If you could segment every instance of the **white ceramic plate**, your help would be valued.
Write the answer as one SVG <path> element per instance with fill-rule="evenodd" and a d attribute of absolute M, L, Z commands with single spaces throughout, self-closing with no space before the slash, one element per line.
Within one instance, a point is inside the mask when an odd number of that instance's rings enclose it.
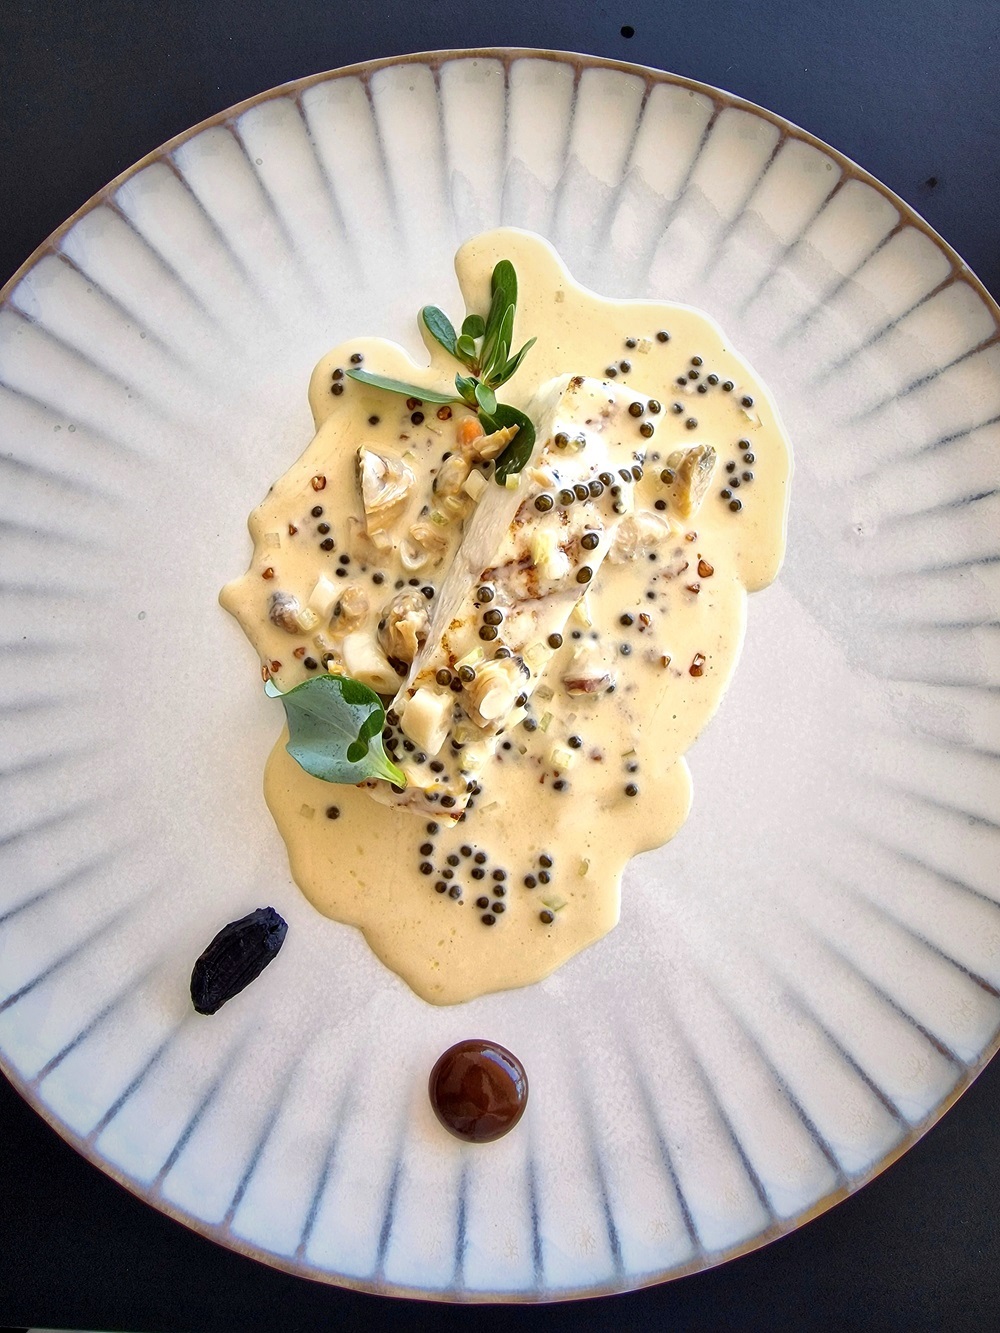
<path fill-rule="evenodd" d="M 767 112 L 672 76 L 584 57 L 498 51 L 411 57 L 320 76 L 264 94 L 176 139 L 101 192 L 33 257 L 0 300 L 0 702 L 4 753 L 0 810 L 0 1049 L 8 1076 L 73 1145 L 151 1203 L 222 1243 L 298 1273 L 365 1288 L 454 1299 L 542 1299 L 620 1290 L 703 1267 L 780 1235 L 867 1181 L 939 1117 L 996 1047 L 1000 988 L 1000 357 L 997 308 L 961 262 L 905 205 L 841 156 Z M 695 812 L 675 842 L 629 867 L 621 927 L 542 985 L 445 1010 L 427 1006 L 371 957 L 359 934 L 317 916 L 296 891 L 261 795 L 261 768 L 277 727 L 248 646 L 216 604 L 217 588 L 246 564 L 245 515 L 310 438 L 306 380 L 320 354 L 351 333 L 384 333 L 419 349 L 413 314 L 428 296 L 456 308 L 452 253 L 467 236 L 505 222 L 549 237 L 580 280 L 605 295 L 679 299 L 709 310 L 772 387 L 798 456 L 787 567 L 776 586 L 751 600 L 746 655 L 719 716 L 694 750 Z M 426 1074 L 441 1049 L 469 1035 L 490 1035 L 520 1054 L 531 1078 L 530 1110 L 515 1133 L 484 1149 L 441 1134 L 426 1103 Z M 283 954 L 252 988 L 210 1021 L 193 1014 L 186 992 L 192 960 L 221 923 L 269 902 L 291 923 Z"/>

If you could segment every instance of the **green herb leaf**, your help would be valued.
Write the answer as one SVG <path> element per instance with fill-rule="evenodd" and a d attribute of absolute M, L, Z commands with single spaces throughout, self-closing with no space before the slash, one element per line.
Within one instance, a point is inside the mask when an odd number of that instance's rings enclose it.
<path fill-rule="evenodd" d="M 462 333 L 472 338 L 477 338 L 482 337 L 485 331 L 485 322 L 482 316 L 475 314 L 470 314 L 465 319 L 462 326 Z"/>
<path fill-rule="evenodd" d="M 359 382 L 408 397 L 413 397 L 429 403 L 448 404 L 456 401 L 455 395 L 425 388 L 363 370 L 350 369 L 346 372 L 349 377 Z"/>
<path fill-rule="evenodd" d="M 516 306 L 517 300 L 517 283 L 516 272 L 509 260 L 500 260 L 494 268 L 491 279 L 491 291 L 492 295 L 502 294 L 504 306 Z"/>
<path fill-rule="evenodd" d="M 290 732 L 286 750 L 306 772 L 326 782 L 354 784 L 373 778 L 381 778 L 398 786 L 405 786 L 405 775 L 386 755 L 382 741 L 385 713 L 378 695 L 353 678 L 325 674 L 313 677 L 283 694 L 269 679 L 264 686 L 269 697 L 282 699 Z"/>
<path fill-rule="evenodd" d="M 455 355 L 456 349 L 456 332 L 448 317 L 438 308 L 434 306 L 426 306 L 420 311 L 425 326 L 438 343 L 446 349 L 450 354 Z"/>
<path fill-rule="evenodd" d="M 502 382 L 500 376 L 509 356 L 515 310 L 514 306 L 510 305 L 505 310 L 497 330 L 496 340 L 492 347 L 488 362 L 484 358 L 483 367 L 483 378 L 496 387 Z"/>
<path fill-rule="evenodd" d="M 477 407 L 476 389 L 479 382 L 473 377 L 462 376 L 458 374 L 455 380 L 456 388 L 461 399 L 472 407 Z"/>
<path fill-rule="evenodd" d="M 507 476 L 519 473 L 529 460 L 535 444 L 535 430 L 529 416 L 508 404 L 498 403 L 494 413 L 488 414 L 480 411 L 479 417 L 485 431 L 490 433 L 503 427 L 518 426 L 518 433 L 497 459 L 494 477 L 499 484 L 505 484 Z"/>
<path fill-rule="evenodd" d="M 497 387 L 506 382 L 512 377 L 519 367 L 525 355 L 535 343 L 537 339 L 532 336 L 522 347 L 506 364 L 503 369 L 501 379 L 494 385 Z"/>
<path fill-rule="evenodd" d="M 497 403 L 494 391 L 487 385 L 480 382 L 476 384 L 475 395 L 479 409 L 489 415 L 495 414 L 497 408 Z"/>
<path fill-rule="evenodd" d="M 476 348 L 473 338 L 463 333 L 457 340 L 455 352 L 456 356 L 465 361 L 471 365 L 476 359 Z"/>

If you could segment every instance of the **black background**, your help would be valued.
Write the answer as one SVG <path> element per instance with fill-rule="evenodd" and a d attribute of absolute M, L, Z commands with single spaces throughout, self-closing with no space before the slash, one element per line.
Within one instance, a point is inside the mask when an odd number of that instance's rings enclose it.
<path fill-rule="evenodd" d="M 144 3 L 0 0 L 0 283 L 92 192 L 164 140 L 232 103 L 285 80 L 364 59 L 455 46 L 506 45 L 578 50 L 652 65 L 712 83 L 767 106 L 841 149 L 912 203 L 960 253 L 995 295 L 1000 295 L 1000 3 L 996 0 L 827 0 L 714 0 L 627 0 L 616 4 L 566 0 L 318 2 L 314 0 L 148 0 Z M 0 1320 L 9 1324 L 171 1333 L 175 1330 L 448 1329 L 679 1329 L 996 1329 L 1000 1325 L 1000 1063 L 995 1063 L 917 1147 L 861 1193 L 782 1241 L 719 1269 L 632 1295 L 556 1307 L 463 1309 L 366 1297 L 291 1278 L 218 1248 L 136 1201 L 69 1149 L 0 1078 Z"/>

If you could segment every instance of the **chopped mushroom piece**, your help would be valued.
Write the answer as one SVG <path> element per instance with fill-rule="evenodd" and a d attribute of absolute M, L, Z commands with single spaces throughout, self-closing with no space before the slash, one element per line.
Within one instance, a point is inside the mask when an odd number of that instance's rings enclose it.
<path fill-rule="evenodd" d="M 417 590 L 407 590 L 400 593 L 384 608 L 379 624 L 379 638 L 381 646 L 389 659 L 395 659 L 410 665 L 427 636 L 430 620 L 427 599 Z"/>
<path fill-rule="evenodd" d="M 368 534 L 374 539 L 376 533 L 385 532 L 403 504 L 414 484 L 414 474 L 406 463 L 400 458 L 361 446 L 358 450 L 358 475 Z"/>
<path fill-rule="evenodd" d="M 562 679 L 563 686 L 567 693 L 574 696 L 596 695 L 604 693 L 615 684 L 614 676 L 603 665 L 595 660 L 592 650 L 587 646 L 576 650 Z"/>
<path fill-rule="evenodd" d="M 627 563 L 658 544 L 676 535 L 676 531 L 669 521 L 657 514 L 647 511 L 638 511 L 622 519 L 607 557 L 611 564 Z"/>
<path fill-rule="evenodd" d="M 301 632 L 299 617 L 301 606 L 298 600 L 294 595 L 279 590 L 274 592 L 269 599 L 268 615 L 272 623 L 291 634 L 297 634 Z"/>
<path fill-rule="evenodd" d="M 669 483 L 669 498 L 672 510 L 681 518 L 688 518 L 698 510 L 709 488 L 717 457 L 715 449 L 709 445 L 700 444 L 689 448 L 673 451 L 665 461 L 666 469 L 674 473 L 674 478 Z"/>
<path fill-rule="evenodd" d="M 345 587 L 335 607 L 336 630 L 353 630 L 363 623 L 368 613 L 370 605 L 368 595 L 360 585 L 353 584 Z"/>

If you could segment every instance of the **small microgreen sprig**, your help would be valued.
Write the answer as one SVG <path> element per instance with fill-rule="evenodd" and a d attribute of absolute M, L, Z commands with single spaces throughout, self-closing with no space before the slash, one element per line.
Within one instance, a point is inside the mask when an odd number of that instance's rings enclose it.
<path fill-rule="evenodd" d="M 420 315 L 430 335 L 469 372 L 455 375 L 455 393 L 431 390 L 361 369 L 348 369 L 347 376 L 362 383 L 429 403 L 463 405 L 476 412 L 485 432 L 492 433 L 504 427 L 518 426 L 517 434 L 497 459 L 494 475 L 500 485 L 526 465 L 535 443 L 535 428 L 527 415 L 508 404 L 497 402 L 496 391 L 516 373 L 536 339 L 532 337 L 511 356 L 511 344 L 517 299 L 517 277 L 510 261 L 501 259 L 494 268 L 491 279 L 491 300 L 488 315 L 469 314 L 458 334 L 448 317 L 436 306 L 424 306 Z"/>

